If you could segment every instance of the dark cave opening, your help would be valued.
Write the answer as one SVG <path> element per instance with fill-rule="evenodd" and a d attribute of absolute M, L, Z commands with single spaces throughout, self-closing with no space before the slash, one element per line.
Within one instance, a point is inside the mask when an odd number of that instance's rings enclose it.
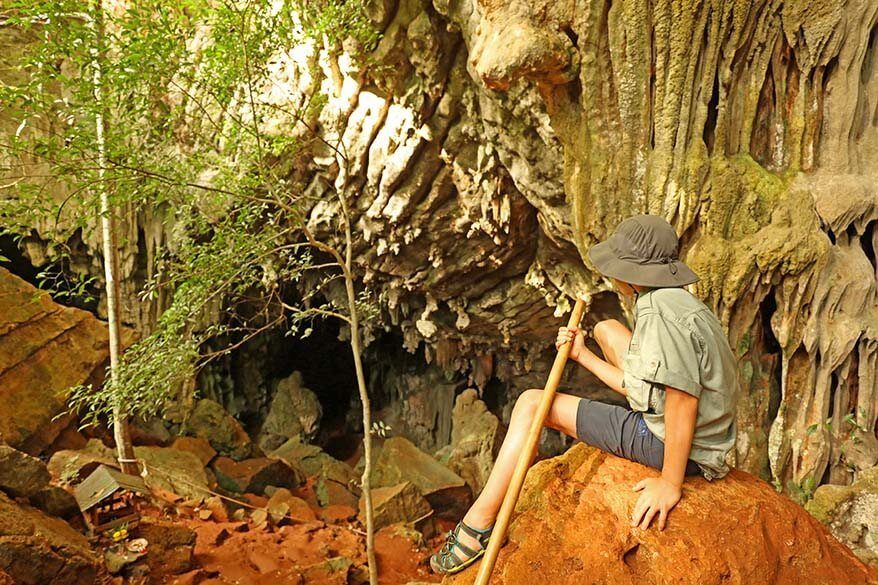
<path fill-rule="evenodd" d="M 703 139 L 707 149 L 708 155 L 712 156 L 716 138 L 715 133 L 718 117 L 719 89 L 719 75 L 715 75 L 713 85 L 711 96 L 708 103 L 707 115 L 703 132 Z"/>
<path fill-rule="evenodd" d="M 878 271 L 878 260 L 876 260 L 875 243 L 876 229 L 876 225 L 878 225 L 878 220 L 873 220 L 867 224 L 867 225 L 860 240 L 863 251 L 870 262 L 874 270 Z"/>
<path fill-rule="evenodd" d="M 770 358 L 770 370 L 767 374 L 769 382 L 768 386 L 769 400 L 766 419 L 769 423 L 776 419 L 781 403 L 782 373 L 782 357 L 781 346 L 775 335 L 771 326 L 771 319 L 777 309 L 777 304 L 772 290 L 765 297 L 760 305 L 759 310 L 761 326 L 761 334 L 763 349 L 766 356 Z"/>

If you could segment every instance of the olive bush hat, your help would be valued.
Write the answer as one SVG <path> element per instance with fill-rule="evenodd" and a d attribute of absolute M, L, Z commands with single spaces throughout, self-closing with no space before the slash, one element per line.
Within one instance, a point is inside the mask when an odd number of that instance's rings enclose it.
<path fill-rule="evenodd" d="M 696 282 L 700 279 L 689 267 L 678 259 L 678 240 L 675 230 L 663 217 L 654 215 L 638 215 L 627 219 L 620 223 L 608 239 L 591 247 L 588 252 L 589 259 L 602 274 L 632 284 L 657 288 L 683 286 Z"/>

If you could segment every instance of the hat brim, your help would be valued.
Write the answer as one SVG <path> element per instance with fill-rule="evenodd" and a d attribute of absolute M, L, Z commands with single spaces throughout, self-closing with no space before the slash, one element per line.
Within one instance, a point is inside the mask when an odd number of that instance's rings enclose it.
<path fill-rule="evenodd" d="M 596 269 L 606 276 L 631 284 L 656 288 L 661 287 L 667 287 L 684 286 L 696 282 L 700 279 L 695 272 L 679 259 L 672 264 L 643 264 L 619 258 L 612 248 L 609 241 L 605 241 L 592 246 L 588 251 L 588 256 Z"/>

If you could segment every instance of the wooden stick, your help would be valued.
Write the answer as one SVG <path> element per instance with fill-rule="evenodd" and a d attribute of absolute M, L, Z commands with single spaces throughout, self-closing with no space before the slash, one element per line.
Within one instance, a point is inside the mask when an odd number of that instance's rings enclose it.
<path fill-rule="evenodd" d="M 553 402 L 556 391 L 568 359 L 572 343 L 568 341 L 559 348 L 528 434 L 497 517 L 487 549 L 481 563 L 474 585 L 488 585 L 504 537 L 528 470 L 532 462 L 545 419 Z M 568 328 L 578 327 L 585 307 L 585 301 L 579 298 L 576 302 L 568 322 Z"/>

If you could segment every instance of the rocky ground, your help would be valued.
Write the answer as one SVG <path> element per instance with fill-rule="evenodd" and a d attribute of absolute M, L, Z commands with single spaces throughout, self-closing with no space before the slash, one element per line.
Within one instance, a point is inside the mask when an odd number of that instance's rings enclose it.
<path fill-rule="evenodd" d="M 8 446 L 0 446 L 0 562 L 0 566 L 14 583 L 34 584 L 125 583 L 235 584 L 290 583 L 362 583 L 368 581 L 358 472 L 347 462 L 336 460 L 316 446 L 291 438 L 268 454 L 249 439 L 235 420 L 216 405 L 203 400 L 195 406 L 187 433 L 166 445 L 141 445 L 134 448 L 150 492 L 142 498 L 142 522 L 120 534 L 107 533 L 98 539 L 86 540 L 84 519 L 73 496 L 78 486 L 101 465 L 115 467 L 114 452 L 97 438 L 88 439 L 70 430 L 55 445 L 47 463 Z M 451 521 L 445 519 L 459 514 L 470 498 L 470 487 L 458 476 L 404 438 L 390 438 L 380 443 L 375 472 L 376 547 L 383 584 L 438 581 L 430 575 L 426 559 Z M 147 554 L 134 554 L 127 548 L 142 539 L 147 541 Z M 195 414 L 210 413 L 210 424 L 201 426 Z"/>

